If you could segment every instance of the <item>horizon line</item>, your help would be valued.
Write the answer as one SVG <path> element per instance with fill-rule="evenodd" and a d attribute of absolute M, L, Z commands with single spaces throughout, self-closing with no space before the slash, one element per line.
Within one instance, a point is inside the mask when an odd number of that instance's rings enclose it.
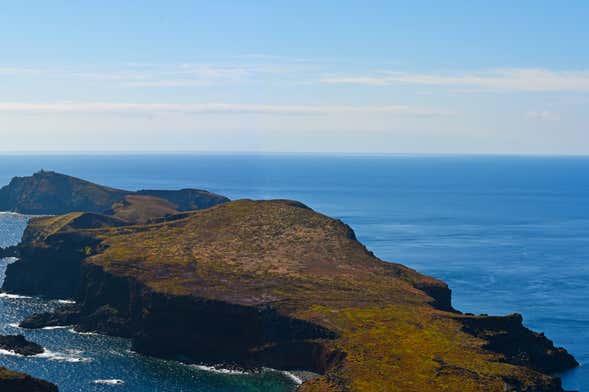
<path fill-rule="evenodd" d="M 327 156 L 360 156 L 421 157 L 457 157 L 461 156 L 466 157 L 578 157 L 589 157 L 589 153 L 529 153 L 525 152 L 517 153 L 489 152 L 475 152 L 471 153 L 459 152 L 409 152 L 405 153 L 399 152 L 359 152 L 337 151 L 333 152 L 311 151 L 272 151 L 224 150 L 215 151 L 199 150 L 85 150 L 30 150 L 4 151 L 0 150 L 0 156 L 7 156 L 54 155 L 70 156 L 91 155 L 220 155 L 242 155 L 261 156 L 266 155 Z"/>

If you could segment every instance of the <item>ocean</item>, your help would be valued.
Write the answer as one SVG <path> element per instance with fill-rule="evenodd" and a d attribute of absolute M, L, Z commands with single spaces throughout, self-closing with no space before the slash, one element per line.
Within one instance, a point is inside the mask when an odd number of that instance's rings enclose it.
<path fill-rule="evenodd" d="M 301 201 L 318 211 L 340 219 L 351 225 L 360 240 L 382 259 L 401 263 L 447 282 L 452 290 L 454 307 L 465 312 L 495 314 L 523 313 L 525 326 L 544 333 L 558 345 L 566 347 L 582 365 L 562 375 L 565 388 L 589 391 L 589 331 L 589 157 L 413 156 L 261 155 L 135 154 L 131 155 L 0 155 L 0 184 L 8 183 L 11 177 L 29 175 L 40 169 L 54 170 L 110 186 L 133 190 L 144 188 L 175 189 L 185 187 L 203 188 L 236 199 L 290 198 Z M 2 296 L 0 300 L 0 333 L 22 333 L 47 347 L 50 353 L 40 358 L 23 358 L 0 353 L 0 365 L 23 371 L 57 383 L 62 391 L 96 390 L 187 391 L 291 391 L 297 386 L 289 375 L 269 370 L 255 374 L 228 374 L 138 355 L 130 351 L 128 341 L 99 335 L 80 335 L 65 329 L 26 331 L 15 328 L 14 324 L 28 314 L 56 306 L 56 301 Z M 0 247 L 17 242 L 26 223 L 26 217 L 12 214 L 0 214 Z M 96 384 L 92 381 L 122 379 L 123 385 Z M 0 266 L 0 275 L 8 261 L 4 260 Z"/>

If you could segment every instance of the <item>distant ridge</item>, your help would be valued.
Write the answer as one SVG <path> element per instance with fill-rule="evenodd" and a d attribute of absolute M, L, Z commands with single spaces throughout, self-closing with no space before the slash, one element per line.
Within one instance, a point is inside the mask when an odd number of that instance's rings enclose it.
<path fill-rule="evenodd" d="M 122 190 L 100 185 L 74 177 L 51 171 L 42 170 L 29 177 L 14 177 L 9 184 L 0 189 L 0 211 L 10 211 L 24 214 L 47 215 L 56 215 L 74 212 L 84 212 L 105 213 L 114 215 L 124 207 L 130 196 L 136 207 L 142 202 L 151 206 L 141 210 L 150 214 L 137 216 L 135 221 L 143 222 L 151 218 L 159 218 L 176 212 L 201 209 L 230 201 L 226 197 L 203 190 L 194 189 L 170 190 L 144 190 L 137 192 Z"/>

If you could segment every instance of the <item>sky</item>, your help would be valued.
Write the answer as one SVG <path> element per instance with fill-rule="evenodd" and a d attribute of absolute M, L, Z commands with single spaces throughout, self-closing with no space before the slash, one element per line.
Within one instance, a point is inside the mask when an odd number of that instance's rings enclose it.
<path fill-rule="evenodd" d="M 143 151 L 455 154 L 589 154 L 589 1 L 330 1 L 124 1 L 40 1 L 4 2 L 0 19 L 0 152 L 42 151 Z"/>

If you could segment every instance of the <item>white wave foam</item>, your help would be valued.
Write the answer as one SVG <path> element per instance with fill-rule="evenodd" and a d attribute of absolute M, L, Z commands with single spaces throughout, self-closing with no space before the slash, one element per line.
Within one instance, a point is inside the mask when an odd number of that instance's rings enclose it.
<path fill-rule="evenodd" d="M 43 353 L 30 356 L 28 357 L 35 358 L 40 358 L 60 362 L 68 362 L 72 363 L 85 362 L 89 362 L 93 360 L 90 358 L 84 357 L 80 355 L 83 351 L 75 350 L 66 350 L 66 353 L 59 352 L 55 352 L 45 349 Z M 21 357 L 25 357 L 11 350 L 0 349 L 0 355 L 14 356 Z"/>
<path fill-rule="evenodd" d="M 27 215 L 21 214 L 16 212 L 8 211 L 0 211 L 0 217 L 2 216 L 6 216 L 19 217 L 24 219 L 28 219 L 30 217 Z"/>
<path fill-rule="evenodd" d="M 290 372 L 286 371 L 283 372 L 283 374 L 289 378 L 298 385 L 299 385 L 303 384 L 303 380 L 301 378 L 294 374 Z"/>
<path fill-rule="evenodd" d="M 55 301 L 58 303 L 63 304 L 73 304 L 76 302 L 72 300 L 60 299 Z"/>
<path fill-rule="evenodd" d="M 11 294 L 3 292 L 1 293 L 0 294 L 0 298 L 13 299 L 29 299 L 33 297 L 28 296 L 24 296 L 15 294 Z"/>
<path fill-rule="evenodd" d="M 94 332 L 85 332 L 77 331 L 73 328 L 69 328 L 68 330 L 69 332 L 81 335 L 99 335 L 98 333 Z"/>
<path fill-rule="evenodd" d="M 248 374 L 248 372 L 239 370 L 220 368 L 222 367 L 209 366 L 203 365 L 190 365 L 193 367 L 200 370 L 209 372 L 214 373 L 229 375 L 244 375 Z"/>
<path fill-rule="evenodd" d="M 123 385 L 124 383 L 124 381 L 120 379 L 99 379 L 92 381 L 93 384 L 112 385 Z"/>
<path fill-rule="evenodd" d="M 45 349 L 46 352 L 33 356 L 39 358 L 44 358 L 52 361 L 63 362 L 75 363 L 84 362 L 90 362 L 93 360 L 90 358 L 84 357 L 80 355 L 83 351 L 75 350 L 66 350 L 66 353 L 59 352 L 55 352 Z"/>
<path fill-rule="evenodd" d="M 69 327 L 67 326 L 49 326 L 41 328 L 43 330 L 49 330 L 64 329 Z"/>
<path fill-rule="evenodd" d="M 0 355 L 12 356 L 23 357 L 23 355 L 17 353 L 11 350 L 0 349 Z"/>

